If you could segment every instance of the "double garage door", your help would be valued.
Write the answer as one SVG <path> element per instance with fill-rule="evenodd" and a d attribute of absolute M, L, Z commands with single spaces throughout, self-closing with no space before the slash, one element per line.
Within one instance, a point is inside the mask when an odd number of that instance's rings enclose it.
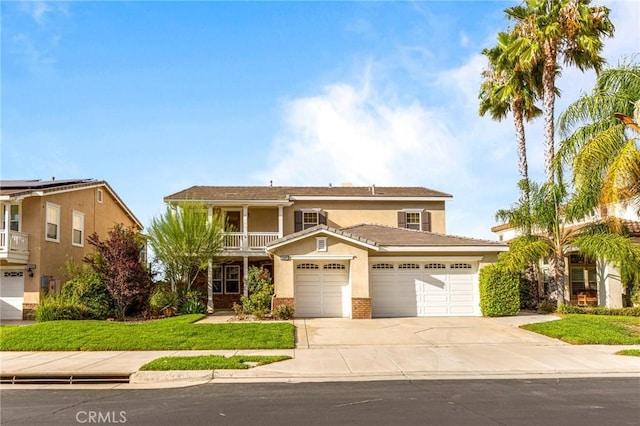
<path fill-rule="evenodd" d="M 340 262 L 308 262 L 295 265 L 295 302 L 296 316 L 301 317 L 349 317 L 349 306 L 351 302 L 348 283 L 348 264 Z"/>
<path fill-rule="evenodd" d="M 377 317 L 430 316 L 471 316 L 478 315 L 479 310 L 477 297 L 474 290 L 477 284 L 477 262 L 372 262 L 370 266 L 370 283 L 372 306 L 372 316 Z"/>
<path fill-rule="evenodd" d="M 5 320 L 22 320 L 22 315 L 24 292 L 24 271 L 8 271 L 0 271 L 0 319 Z"/>

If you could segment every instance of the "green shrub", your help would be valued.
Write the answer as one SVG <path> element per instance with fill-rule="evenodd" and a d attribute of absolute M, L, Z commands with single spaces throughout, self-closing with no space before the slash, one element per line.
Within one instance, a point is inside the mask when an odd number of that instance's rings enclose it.
<path fill-rule="evenodd" d="M 149 307 L 152 315 L 155 316 L 161 315 L 168 316 L 173 316 L 178 312 L 179 304 L 179 298 L 177 294 L 171 291 L 163 284 L 158 284 L 149 299 Z"/>
<path fill-rule="evenodd" d="M 497 316 L 505 316 L 516 315 L 520 309 L 520 275 L 516 273 L 510 273 L 505 268 L 498 264 L 493 264 L 482 268 L 480 272 L 480 304 L 483 315 L 492 317 Z"/>
<path fill-rule="evenodd" d="M 88 308 L 77 301 L 63 297 L 60 295 L 56 294 L 54 295 L 46 296 L 41 299 L 35 313 L 36 322 L 42 322 L 62 320 L 81 320 L 89 318 Z"/>
<path fill-rule="evenodd" d="M 557 303 L 553 301 L 548 300 L 544 299 L 546 300 L 542 300 L 538 303 L 537 312 L 540 313 L 551 313 L 556 312 L 557 308 Z"/>
<path fill-rule="evenodd" d="M 206 314 L 207 310 L 207 307 L 202 300 L 202 293 L 196 290 L 189 290 L 183 295 L 183 299 L 180 305 L 180 314 Z"/>
<path fill-rule="evenodd" d="M 77 268 L 73 270 L 73 274 L 69 280 L 63 285 L 59 297 L 69 303 L 77 303 L 86 307 L 88 318 L 101 320 L 113 316 L 115 303 L 106 286 L 102 283 L 98 274 L 89 268 Z M 66 270 L 69 272 L 73 269 L 68 265 Z"/>
<path fill-rule="evenodd" d="M 270 312 L 274 288 L 269 271 L 261 267 L 251 266 L 244 281 L 249 291 L 249 296 L 242 296 L 241 301 L 244 313 L 249 313 L 260 319 Z"/>
<path fill-rule="evenodd" d="M 629 316 L 640 317 L 640 307 L 611 308 L 603 307 L 585 307 L 569 304 L 564 304 L 559 307 L 558 308 L 557 312 L 563 314 L 584 314 L 597 315 L 620 316 Z"/>
<path fill-rule="evenodd" d="M 244 280 L 244 284 L 247 286 L 249 293 L 257 293 L 263 290 L 264 287 L 267 286 L 272 285 L 272 279 L 270 274 L 268 270 L 261 267 L 251 266 L 248 268 L 248 272 Z"/>
<path fill-rule="evenodd" d="M 289 320 L 293 318 L 295 314 L 295 310 L 292 306 L 284 304 L 279 306 L 278 307 L 278 308 L 273 311 L 272 314 L 274 318 L 282 320 Z"/>

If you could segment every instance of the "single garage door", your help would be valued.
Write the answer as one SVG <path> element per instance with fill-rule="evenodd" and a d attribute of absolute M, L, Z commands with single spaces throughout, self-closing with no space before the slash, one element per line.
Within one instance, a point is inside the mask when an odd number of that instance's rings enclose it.
<path fill-rule="evenodd" d="M 5 320 L 22 320 L 22 314 L 24 295 L 24 271 L 0 271 L 0 319 Z"/>
<path fill-rule="evenodd" d="M 309 262 L 296 264 L 295 277 L 295 314 L 299 317 L 348 317 L 349 313 L 346 302 L 350 302 L 348 291 L 348 267 L 346 263 L 334 262 Z"/>
<path fill-rule="evenodd" d="M 370 278 L 372 305 L 372 316 L 377 317 L 423 316 L 470 316 L 477 315 L 477 309 L 478 302 L 474 296 L 474 287 L 477 280 L 477 262 L 376 262 L 371 265 Z"/>

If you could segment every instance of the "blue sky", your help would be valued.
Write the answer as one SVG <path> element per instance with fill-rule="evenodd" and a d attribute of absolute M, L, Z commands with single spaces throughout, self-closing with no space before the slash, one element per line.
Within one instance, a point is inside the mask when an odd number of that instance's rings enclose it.
<path fill-rule="evenodd" d="M 493 44 L 496 33 L 508 26 L 502 10 L 519 2 L 487 1 L 355 2 L 116 2 L 2 2 L 1 179 L 97 178 L 107 180 L 144 224 L 163 210 L 162 197 L 194 185 L 302 185 L 396 185 L 425 186 L 455 195 L 447 207 L 447 233 L 493 239 L 494 212 L 517 200 L 517 170 L 513 125 L 509 119 L 499 123 L 477 116 L 480 74 L 485 64 L 480 50 Z M 600 1 L 610 7 L 617 37 L 607 40 L 604 55 L 613 66 L 624 56 L 640 51 L 640 1 Z M 557 111 L 593 86 L 594 75 L 566 68 L 558 84 L 562 92 Z M 536 180 L 543 177 L 540 121 L 528 125 L 530 175 Z"/>

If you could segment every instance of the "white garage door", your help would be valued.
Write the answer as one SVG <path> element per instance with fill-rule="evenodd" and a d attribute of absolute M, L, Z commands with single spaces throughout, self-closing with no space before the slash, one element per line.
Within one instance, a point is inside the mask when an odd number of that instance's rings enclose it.
<path fill-rule="evenodd" d="M 372 307 L 372 316 L 377 317 L 420 316 L 472 316 L 478 314 L 478 301 L 474 290 L 477 279 L 477 262 L 374 262 L 371 266 L 370 276 Z"/>
<path fill-rule="evenodd" d="M 5 320 L 22 320 L 22 315 L 24 292 L 24 271 L 0 271 L 0 319 Z"/>
<path fill-rule="evenodd" d="M 309 262 L 296 265 L 295 276 L 295 315 L 299 317 L 346 317 L 350 315 L 348 305 L 350 301 L 348 282 L 348 267 L 345 263 L 335 262 Z"/>

